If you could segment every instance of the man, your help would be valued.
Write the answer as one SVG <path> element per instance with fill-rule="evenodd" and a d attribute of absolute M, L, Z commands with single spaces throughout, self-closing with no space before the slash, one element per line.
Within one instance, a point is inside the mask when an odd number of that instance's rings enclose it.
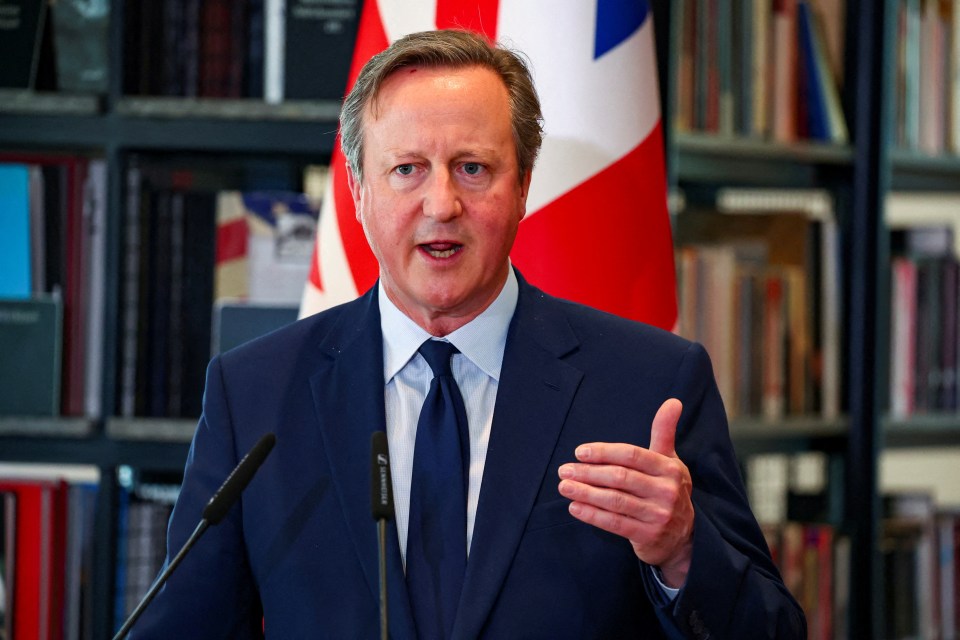
<path fill-rule="evenodd" d="M 746 501 L 709 360 L 702 348 L 667 333 L 548 296 L 525 282 L 507 258 L 521 219 L 541 134 L 539 105 L 528 71 L 518 57 L 468 33 L 448 31 L 408 35 L 368 63 L 342 109 L 341 134 L 358 218 L 380 266 L 379 284 L 357 301 L 328 310 L 211 361 L 203 410 L 170 526 L 169 549 L 173 554 L 194 528 L 204 504 L 238 460 L 266 432 L 276 433 L 276 448 L 226 520 L 200 541 L 136 628 L 134 637 L 253 638 L 347 638 L 376 637 L 378 629 L 377 544 L 369 503 L 369 444 L 372 431 L 388 431 L 397 514 L 388 543 L 390 635 L 394 638 L 805 638 L 804 615 L 784 587 Z M 417 424 L 444 383 L 464 457 L 453 465 L 464 480 L 423 499 L 421 487 L 436 479 L 423 470 L 426 430 Z M 425 360 L 439 339 L 456 347 L 444 374 Z M 425 541 L 438 530 L 453 531 L 453 543 Z M 435 516 L 451 499 L 464 517 Z M 431 462 L 446 470 L 454 454 Z M 448 559 L 460 555 L 460 566 L 448 573 Z"/>

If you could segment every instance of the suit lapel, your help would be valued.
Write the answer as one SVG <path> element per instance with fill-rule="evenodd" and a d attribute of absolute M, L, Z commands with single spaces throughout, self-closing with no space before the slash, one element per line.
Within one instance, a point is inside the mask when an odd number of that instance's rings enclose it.
<path fill-rule="evenodd" d="M 454 639 L 478 637 L 506 578 L 545 474 L 566 415 L 583 373 L 560 359 L 578 346 L 578 340 L 560 313 L 549 311 L 550 301 L 523 281 L 518 275 L 521 289 L 516 311 L 509 330 L 471 547 L 471 552 L 453 635 Z"/>
<path fill-rule="evenodd" d="M 382 337 L 376 287 L 345 310 L 338 323 L 319 346 L 329 359 L 310 379 L 325 450 L 346 521 L 373 598 L 378 601 L 379 585 L 376 526 L 371 514 L 370 495 L 370 435 L 377 430 L 385 430 L 385 412 L 383 398 L 383 368 Z M 404 577 L 395 524 L 388 527 L 387 560 L 390 625 L 391 637 L 399 639 L 416 637 Z"/>

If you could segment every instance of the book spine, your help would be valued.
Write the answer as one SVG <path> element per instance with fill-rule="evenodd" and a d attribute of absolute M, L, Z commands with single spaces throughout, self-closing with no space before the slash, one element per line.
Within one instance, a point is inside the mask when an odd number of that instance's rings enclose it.
<path fill-rule="evenodd" d="M 139 324 L 140 273 L 141 247 L 140 242 L 141 172 L 135 165 L 127 169 L 127 197 L 124 230 L 123 272 L 122 300 L 120 312 L 119 378 L 118 382 L 119 416 L 130 417 L 135 416 L 136 382 L 138 363 L 137 337 Z"/>
<path fill-rule="evenodd" d="M 274 104 L 281 103 L 284 99 L 285 44 L 286 26 L 286 0 L 264 0 L 264 100 L 268 103 Z"/>

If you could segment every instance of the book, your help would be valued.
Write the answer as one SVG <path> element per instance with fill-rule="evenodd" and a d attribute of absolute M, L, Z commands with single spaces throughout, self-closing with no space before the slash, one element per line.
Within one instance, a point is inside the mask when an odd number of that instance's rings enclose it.
<path fill-rule="evenodd" d="M 230 301 L 216 301 L 214 309 L 214 324 L 212 336 L 213 355 L 226 351 L 291 323 L 297 320 L 299 307 L 288 305 L 275 305 Z"/>
<path fill-rule="evenodd" d="M 960 154 L 960 2 L 953 0 L 950 7 L 947 39 L 949 44 L 947 55 L 949 57 L 946 88 L 948 103 L 947 145 L 952 154 Z"/>
<path fill-rule="evenodd" d="M 285 82 L 284 78 L 286 49 L 286 8 L 287 0 L 263 0 L 263 76 L 262 87 L 264 101 L 270 104 L 278 104 L 284 100 Z"/>
<path fill-rule="evenodd" d="M 800 0 L 797 4 L 801 58 L 801 69 L 807 96 L 806 112 L 808 117 L 807 130 L 809 138 L 829 142 L 846 143 L 848 139 L 846 127 L 835 82 L 829 65 L 818 18 L 808 0 Z"/>
<path fill-rule="evenodd" d="M 246 55 L 244 59 L 244 96 L 251 98 L 264 98 L 264 74 L 265 68 L 264 53 L 264 6 L 265 0 L 246 0 L 246 33 L 244 39 L 246 43 Z"/>
<path fill-rule="evenodd" d="M 83 413 L 88 416 L 104 416 L 102 404 L 104 369 L 104 333 L 106 304 L 107 210 L 107 167 L 105 161 L 95 160 L 90 163 L 84 190 L 83 221 L 83 239 L 84 247 L 81 252 L 84 265 L 83 289 L 80 298 L 83 307 L 81 312 L 85 319 L 84 402 Z"/>
<path fill-rule="evenodd" d="M 834 245 L 826 240 L 836 237 L 836 226 L 828 214 L 812 214 L 802 211 L 815 196 L 791 198 L 788 194 L 732 189 L 717 198 L 722 211 L 689 211 L 679 215 L 673 236 L 681 251 L 680 270 L 681 329 L 683 336 L 703 342 L 714 364 L 718 384 L 730 416 L 749 415 L 777 420 L 785 415 L 820 415 L 834 418 L 838 410 L 839 346 L 833 338 L 839 327 L 837 301 L 825 301 L 825 296 L 838 296 L 836 289 L 822 285 L 838 276 Z"/>
<path fill-rule="evenodd" d="M 29 298 L 32 289 L 31 270 L 31 218 L 30 195 L 30 173 L 27 165 L 9 164 L 0 164 L 0 298 Z"/>
<path fill-rule="evenodd" d="M 67 490 L 67 531 L 65 543 L 64 598 L 64 640 L 84 640 L 93 638 L 93 591 L 95 515 L 96 502 L 99 488 L 96 482 L 78 481 L 69 483 Z"/>
<path fill-rule="evenodd" d="M 905 0 L 901 7 L 902 15 L 901 38 L 903 43 L 902 82 L 902 106 L 900 114 L 902 120 L 900 145 L 907 149 L 915 149 L 919 148 L 920 130 L 920 86 L 922 62 L 921 47 L 921 0 Z"/>
<path fill-rule="evenodd" d="M 922 0 L 920 23 L 920 50 L 919 105 L 919 131 L 918 148 L 924 153 L 931 155 L 940 154 L 944 149 L 946 134 L 946 107 L 947 65 L 946 36 L 947 26 L 941 11 L 942 0 Z"/>
<path fill-rule="evenodd" d="M 939 512 L 936 517 L 937 542 L 939 605 L 941 637 L 947 640 L 956 640 L 960 626 L 958 622 L 960 614 L 960 569 L 960 514 L 955 509 Z"/>
<path fill-rule="evenodd" d="M 51 5 L 56 61 L 57 87 L 59 91 L 83 93 L 106 94 L 108 79 L 107 51 L 109 20 L 109 0 L 58 0 Z"/>
<path fill-rule="evenodd" d="M 341 101 L 346 93 L 347 78 L 352 60 L 359 18 L 360 4 L 358 0 L 286 0 L 284 32 L 284 52 L 282 58 L 282 100 L 328 100 Z"/>
<path fill-rule="evenodd" d="M 4 344 L 3 353 L 0 357 L 0 377 L 4 382 L 0 389 L 0 415 L 17 416 L 47 416 L 58 415 L 60 404 L 61 357 L 62 341 L 62 303 L 57 297 L 42 297 L 28 300 L 0 300 L 0 344 Z"/>
<path fill-rule="evenodd" d="M 116 599 L 118 606 L 115 611 L 120 622 L 130 615 L 150 587 L 162 568 L 166 554 L 167 525 L 177 493 L 178 487 L 144 483 L 121 488 L 123 506 L 118 512 L 118 552 L 121 556 L 117 564 Z"/>
<path fill-rule="evenodd" d="M 903 418 L 918 413 L 954 411 L 957 406 L 957 311 L 960 283 L 960 263 L 955 253 L 955 240 L 952 227 L 948 225 L 918 225 L 908 227 L 891 228 L 892 275 L 891 294 L 891 355 L 890 368 L 891 414 Z"/>
<path fill-rule="evenodd" d="M 772 59 L 771 118 L 771 136 L 774 141 L 787 143 L 793 142 L 798 138 L 797 93 L 799 82 L 798 73 L 797 0 L 773 0 L 772 33 L 773 48 Z"/>
<path fill-rule="evenodd" d="M 896 256 L 891 259 L 892 278 L 891 291 L 891 317 L 890 412 L 892 417 L 903 418 L 911 416 L 915 411 L 916 383 L 915 379 L 916 363 L 917 326 L 916 303 L 917 273 L 916 264 L 908 258 L 901 256 Z"/>
<path fill-rule="evenodd" d="M 67 522 L 66 498 L 67 484 L 62 480 L 28 479 L 0 479 L 0 492 L 16 493 L 16 537 L 14 589 L 13 638 L 35 638 L 39 640 L 58 640 L 63 637 L 63 619 L 65 551 L 65 538 Z"/>
<path fill-rule="evenodd" d="M 203 0 L 201 14 L 199 65 L 200 90 L 199 95 L 203 97 L 240 98 L 243 91 L 243 66 L 246 53 L 246 21 L 245 6 L 243 2 L 232 2 L 228 0 Z"/>
<path fill-rule="evenodd" d="M 32 89 L 36 88 L 41 63 L 45 26 L 48 4 L 47 0 L 1 0 L 0 5 L 0 59 L 3 63 L 0 67 L 0 88 L 25 89 Z"/>
<path fill-rule="evenodd" d="M 249 231 L 249 289 L 247 298 L 252 301 L 298 305 L 309 273 L 314 246 L 319 209 L 317 204 L 301 192 L 246 192 L 243 196 Z"/>
<path fill-rule="evenodd" d="M 33 208 L 32 214 L 43 216 L 44 285 L 42 289 L 35 292 L 61 296 L 63 308 L 63 328 L 61 414 L 73 416 L 83 414 L 85 385 L 84 375 L 86 318 L 83 299 L 88 273 L 84 267 L 85 239 L 83 229 L 84 188 L 88 161 L 81 157 L 62 154 L 22 153 L 0 152 L 0 163 L 13 163 L 39 170 L 42 175 L 43 204 Z"/>
<path fill-rule="evenodd" d="M 697 0 L 680 0 L 676 3 L 677 11 L 677 23 L 678 39 L 680 43 L 677 58 L 677 84 L 674 126 L 677 130 L 686 132 L 694 129 L 695 69 L 695 61 L 697 41 L 696 36 L 696 18 Z"/>
<path fill-rule="evenodd" d="M 139 326 L 139 301 L 142 294 L 140 284 L 140 260 L 141 246 L 140 219 L 142 174 L 135 157 L 126 171 L 126 198 L 123 225 L 123 246 L 122 251 L 118 332 L 119 338 L 117 372 L 117 411 L 120 416 L 131 417 L 136 414 L 136 379 L 138 364 L 137 338 Z"/>
<path fill-rule="evenodd" d="M 302 284 L 308 276 L 320 205 L 306 194 L 286 191 L 222 191 L 217 196 L 217 270 L 214 300 L 239 299 L 265 303 L 298 304 L 302 293 Z"/>
<path fill-rule="evenodd" d="M 15 585 L 16 557 L 16 493 L 12 491 L 1 491 L 0 496 L 0 640 L 13 640 L 13 620 Z"/>
<path fill-rule="evenodd" d="M 899 638 L 914 637 L 930 638 L 939 637 L 938 580 L 936 572 L 938 561 L 935 556 L 936 538 L 936 509 L 932 494 L 925 491 L 897 491 L 883 495 L 883 520 L 880 541 L 880 549 L 885 567 L 886 603 L 884 610 L 886 636 Z"/>
<path fill-rule="evenodd" d="M 771 22 L 771 3 L 767 0 L 753 0 L 753 31 L 753 62 L 750 69 L 752 86 L 753 118 L 753 123 L 751 131 L 754 136 L 763 137 L 768 136 L 770 124 L 770 78 L 772 63 L 770 59 L 771 35 L 769 26 Z"/>

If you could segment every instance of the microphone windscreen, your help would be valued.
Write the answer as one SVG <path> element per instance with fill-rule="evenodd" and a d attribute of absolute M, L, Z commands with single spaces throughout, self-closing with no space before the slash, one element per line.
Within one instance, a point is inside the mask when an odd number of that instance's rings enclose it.
<path fill-rule="evenodd" d="M 371 503 L 372 515 L 374 519 L 392 519 L 394 514 L 387 437 L 385 431 L 377 431 L 372 434 L 371 445 Z"/>
<path fill-rule="evenodd" d="M 234 469 L 207 504 L 203 512 L 203 518 L 211 525 L 216 525 L 223 519 L 230 508 L 250 482 L 253 476 L 263 463 L 275 444 L 276 438 L 272 432 L 264 435 L 244 457 Z"/>

